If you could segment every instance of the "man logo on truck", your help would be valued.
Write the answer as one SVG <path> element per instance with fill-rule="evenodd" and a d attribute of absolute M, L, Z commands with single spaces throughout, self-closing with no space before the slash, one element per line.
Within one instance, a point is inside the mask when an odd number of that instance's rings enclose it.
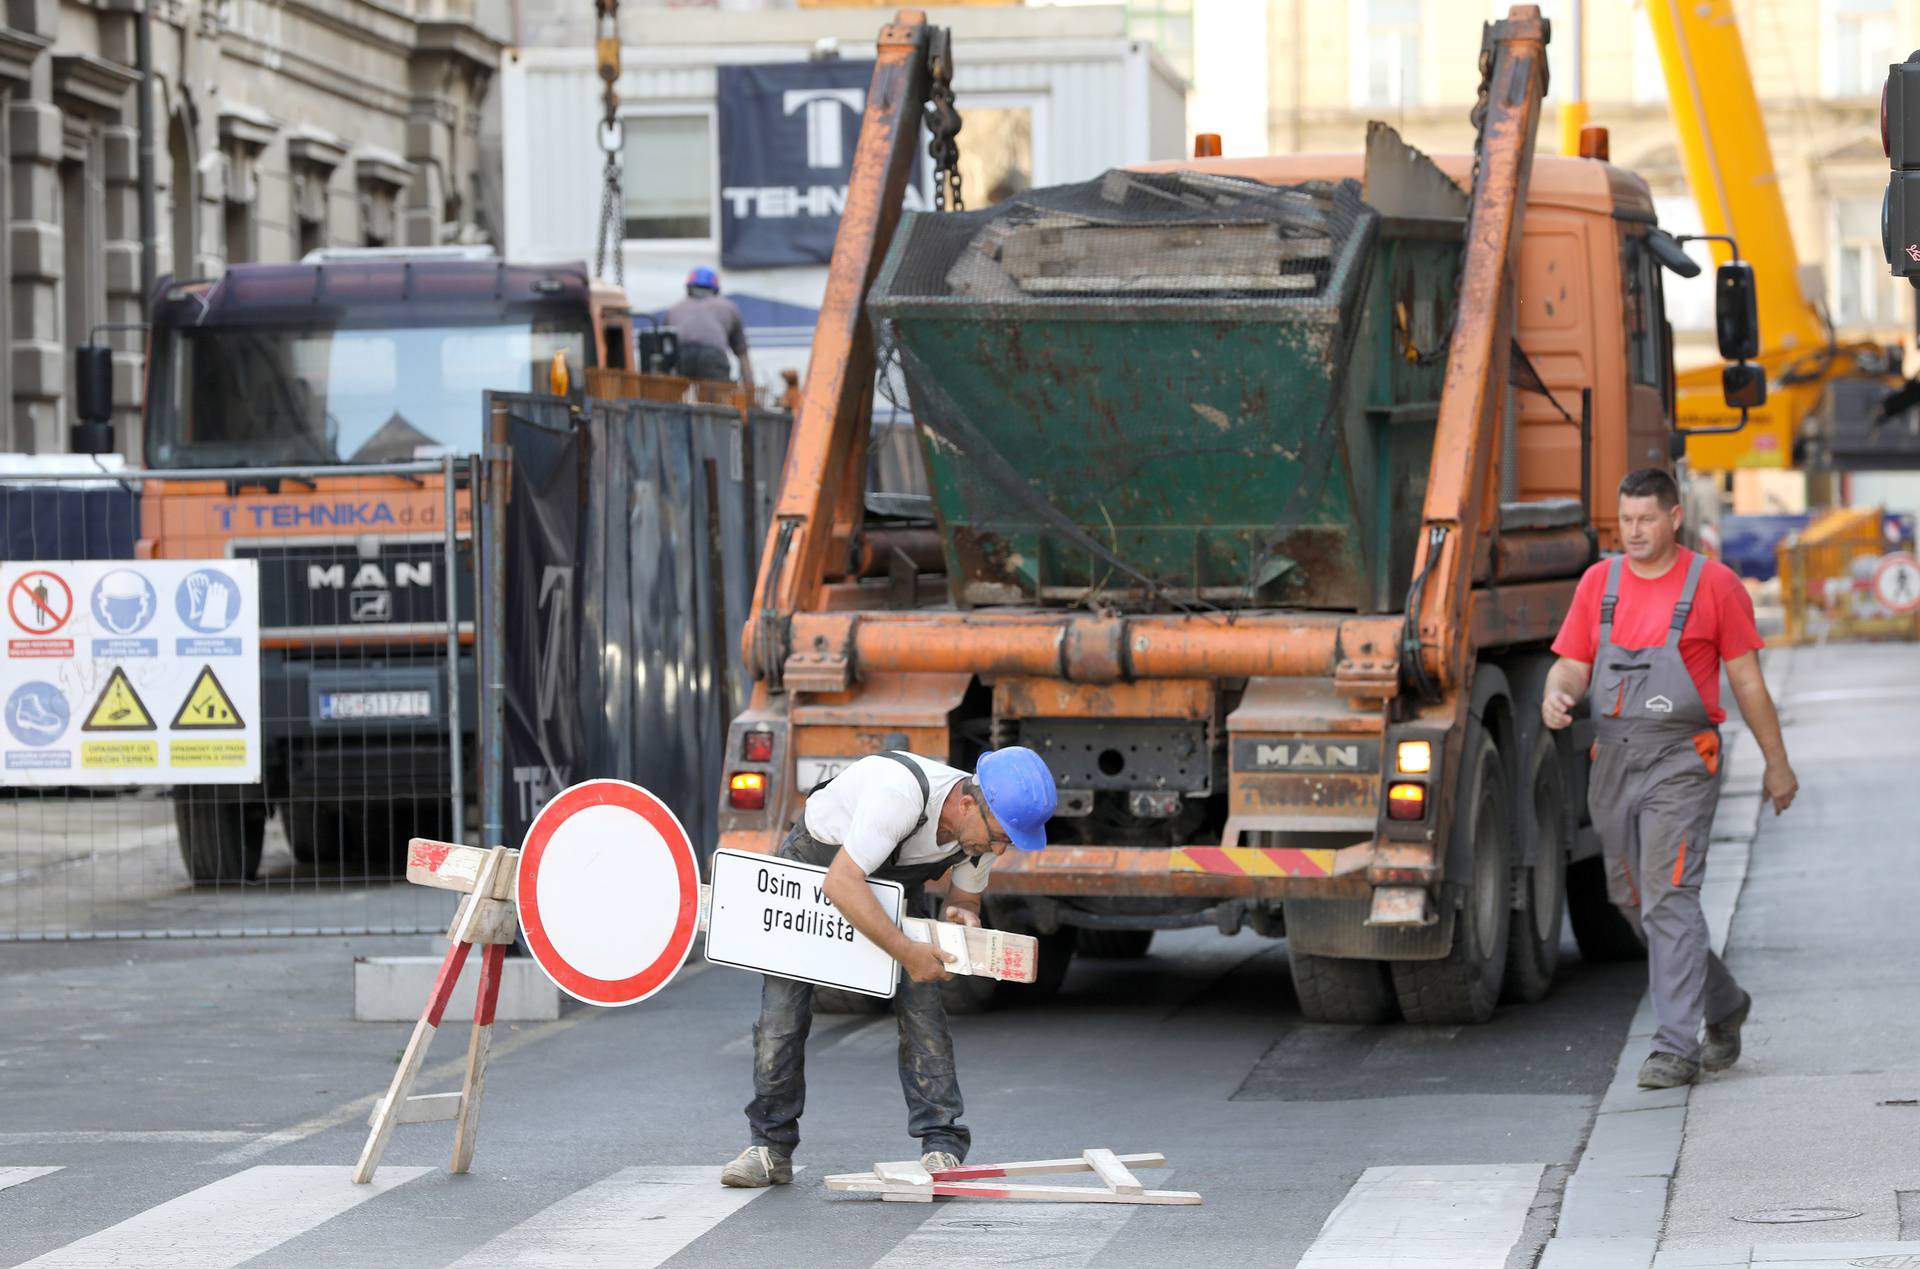
<path fill-rule="evenodd" d="M 1316 745 L 1309 743 L 1258 744 L 1255 751 L 1255 765 L 1260 768 L 1343 768 L 1353 770 L 1362 769 L 1358 745 Z"/>
<path fill-rule="evenodd" d="M 323 565 L 308 565 L 307 583 L 310 590 L 337 589 L 390 589 L 390 584 L 379 563 L 363 562 L 349 584 L 345 564 Z M 410 586 L 429 587 L 433 586 L 433 564 L 430 560 L 415 563 L 399 562 L 394 567 L 394 578 L 391 586 L 405 588 Z"/>

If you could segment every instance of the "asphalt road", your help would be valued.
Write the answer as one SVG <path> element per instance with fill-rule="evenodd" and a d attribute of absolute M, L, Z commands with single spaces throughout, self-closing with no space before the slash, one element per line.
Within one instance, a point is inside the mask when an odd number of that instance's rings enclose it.
<path fill-rule="evenodd" d="M 403 1125 L 388 1152 L 378 1193 L 347 1186 L 372 1094 L 383 1091 L 410 1027 L 350 1022 L 353 955 L 434 950 L 428 938 L 0 946 L 0 1264 L 344 1266 L 444 1266 L 474 1254 L 472 1263 L 844 1266 L 917 1263 L 1163 1266 L 1188 1262 L 1292 1266 L 1368 1168 L 1542 1164 L 1542 1180 L 1507 1264 L 1528 1266 L 1550 1230 L 1559 1185 L 1579 1151 L 1643 984 L 1640 966 L 1586 966 L 1570 946 L 1555 995 L 1476 1028 L 1334 1027 L 1301 1022 L 1287 978 L 1284 943 L 1188 931 L 1161 937 L 1144 961 L 1077 961 L 1056 1003 L 954 1020 L 975 1162 L 1072 1155 L 1091 1145 L 1169 1156 L 1149 1184 L 1203 1192 L 1201 1208 L 941 1203 L 933 1207 L 826 1196 L 817 1178 L 915 1154 L 897 1088 L 892 1017 L 822 1017 L 810 1048 L 810 1100 L 795 1186 L 751 1197 L 721 1194 L 711 1175 L 743 1146 L 756 976 L 692 963 L 668 991 L 637 1008 L 607 1012 L 569 1004 L 558 1023 L 499 1025 L 473 1174 L 448 1176 L 451 1124 Z M 465 1028 L 448 1021 L 428 1062 L 450 1069 L 464 1053 Z M 638 1260 L 633 1239 L 655 1237 L 678 1254 Z M 640 1234 L 610 1234 L 608 1212 Z"/>

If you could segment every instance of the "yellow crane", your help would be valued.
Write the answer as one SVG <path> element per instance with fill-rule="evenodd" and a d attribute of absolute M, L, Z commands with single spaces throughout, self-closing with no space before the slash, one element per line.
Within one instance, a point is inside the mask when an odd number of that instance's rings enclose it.
<path fill-rule="evenodd" d="M 1731 0 L 1644 0 L 1662 65 L 1688 185 L 1699 208 L 1705 234 L 1731 236 L 1754 269 L 1762 347 L 1756 360 L 1765 368 L 1769 389 L 1767 403 L 1753 410 L 1743 431 L 1689 438 L 1686 455 L 1694 470 L 1721 471 L 1737 468 L 1787 468 L 1794 464 L 1794 442 L 1804 421 L 1820 411 L 1828 382 L 1863 376 L 1892 388 L 1898 381 L 1883 346 L 1867 342 L 1838 343 L 1822 305 L 1801 290 L 1799 261 L 1764 122 Z M 1677 375 L 1675 421 L 1682 430 L 1737 424 L 1739 414 L 1724 404 L 1718 363 Z M 1584 100 L 1567 103 L 1562 143 L 1575 146 L 1587 113 Z M 1711 243 L 1716 264 L 1732 258 L 1725 243 Z"/>

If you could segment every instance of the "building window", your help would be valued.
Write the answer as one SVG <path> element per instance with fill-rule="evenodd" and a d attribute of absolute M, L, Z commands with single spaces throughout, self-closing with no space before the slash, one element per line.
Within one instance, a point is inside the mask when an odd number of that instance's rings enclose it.
<path fill-rule="evenodd" d="M 1419 104 L 1419 0 L 1355 0 L 1351 10 L 1351 98 L 1356 107 L 1411 106 Z"/>
<path fill-rule="evenodd" d="M 1193 0 L 1136 0 L 1126 5 L 1126 24 L 1129 37 L 1152 44 L 1184 80 L 1190 84 L 1194 82 L 1193 33 Z"/>
<path fill-rule="evenodd" d="M 1838 199 L 1833 203 L 1833 277 L 1830 290 L 1833 319 L 1837 326 L 1867 327 L 1891 324 L 1897 315 L 1894 285 L 1882 253 L 1880 226 L 1881 203 L 1879 196 Z"/>
<path fill-rule="evenodd" d="M 705 113 L 629 115 L 622 120 L 624 135 L 624 236 L 628 239 L 710 239 L 715 236 L 712 116 Z"/>
<path fill-rule="evenodd" d="M 1824 0 L 1823 37 L 1826 53 L 1827 95 L 1837 97 L 1873 97 L 1879 94 L 1889 66 L 1897 58 L 1894 0 Z"/>

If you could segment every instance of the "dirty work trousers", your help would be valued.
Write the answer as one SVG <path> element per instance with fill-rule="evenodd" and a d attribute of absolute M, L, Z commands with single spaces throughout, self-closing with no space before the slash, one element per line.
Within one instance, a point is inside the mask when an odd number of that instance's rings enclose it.
<path fill-rule="evenodd" d="M 1697 1061 L 1701 1022 L 1724 1019 L 1741 1004 L 1742 991 L 1722 961 L 1710 949 L 1708 928 L 1699 899 L 1720 782 L 1719 737 L 1711 731 L 1686 738 L 1651 736 L 1600 740 L 1596 746 L 1588 796 L 1590 814 L 1602 841 L 1610 898 L 1630 921 L 1648 949 L 1650 994 L 1656 1027 L 1653 1049 Z"/>
<path fill-rule="evenodd" d="M 970 1145 L 970 1131 L 958 1121 L 965 1110 L 956 1074 L 952 1040 L 938 983 L 916 983 L 902 971 L 892 1003 L 899 1030 L 898 1070 L 908 1112 L 908 1133 L 920 1140 L 922 1152 L 947 1151 L 964 1162 Z M 813 985 L 768 975 L 763 978 L 762 1012 L 754 1031 L 754 1097 L 746 1109 L 753 1144 L 792 1151 L 799 1142 L 799 1122 L 805 1103 L 804 1050 L 812 1019 Z M 839 847 L 816 841 L 797 825 L 782 845 L 780 856 L 808 863 L 828 865 Z M 873 877 L 905 883 L 905 912 L 926 912 L 925 882 L 932 879 L 913 869 L 893 871 L 882 868 Z M 937 865 L 943 873 L 951 861 Z"/>

